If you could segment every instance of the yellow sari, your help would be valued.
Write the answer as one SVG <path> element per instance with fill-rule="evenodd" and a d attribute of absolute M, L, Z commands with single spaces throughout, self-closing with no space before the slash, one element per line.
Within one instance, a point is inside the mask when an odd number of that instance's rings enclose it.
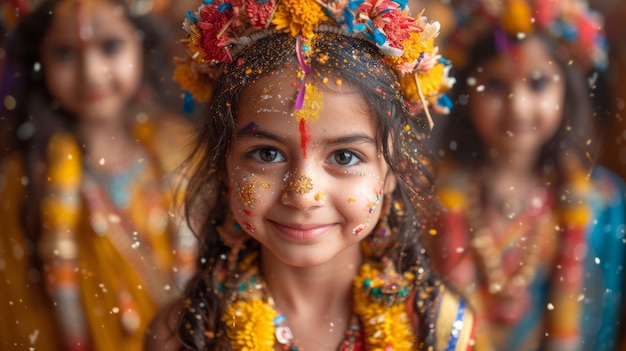
<path fill-rule="evenodd" d="M 0 307 L 0 346 L 18 349 L 59 350 L 64 343 L 60 325 L 76 325 L 85 330 L 87 343 L 92 350 L 141 350 L 144 333 L 152 317 L 162 305 L 178 294 L 182 284 L 191 273 L 194 262 L 195 247 L 188 231 L 178 223 L 174 223 L 172 213 L 172 178 L 167 176 L 181 160 L 187 136 L 187 128 L 178 121 L 166 120 L 140 126 L 137 135 L 147 153 L 137 161 L 137 170 L 129 184 L 127 196 L 129 202 L 121 209 L 116 206 L 96 176 L 83 167 L 80 179 L 80 197 L 73 239 L 77 254 L 71 270 L 55 272 L 55 263 L 45 265 L 38 285 L 28 281 L 36 270 L 30 266 L 30 257 L 41 252 L 41 243 L 26 243 L 19 221 L 19 213 L 24 193 L 22 182 L 23 166 L 20 155 L 6 159 L 5 181 L 0 193 L 3 209 L 0 214 L 0 269 L 0 294 L 8 297 Z M 69 309 L 54 306 L 78 305 L 78 317 Z M 55 287 L 47 292 L 43 285 Z M 74 343 L 72 349 L 82 349 Z M 46 276 L 49 284 L 43 284 Z"/>

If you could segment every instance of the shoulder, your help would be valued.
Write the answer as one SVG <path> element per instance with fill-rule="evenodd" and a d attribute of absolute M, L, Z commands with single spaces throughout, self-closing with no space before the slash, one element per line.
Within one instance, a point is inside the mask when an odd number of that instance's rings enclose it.
<path fill-rule="evenodd" d="M 626 185 L 623 179 L 615 173 L 601 166 L 596 166 L 591 174 L 590 180 L 591 186 L 590 200 L 596 212 L 609 210 L 618 208 L 622 211 L 626 205 Z"/>
<path fill-rule="evenodd" d="M 591 180 L 595 187 L 600 189 L 601 192 L 610 193 L 621 192 L 620 195 L 623 196 L 626 189 L 626 186 L 623 179 L 617 174 L 602 166 L 595 166 L 591 174 Z"/>
<path fill-rule="evenodd" d="M 179 300 L 176 300 L 162 307 L 152 320 L 145 333 L 143 349 L 145 351 L 180 350 L 182 347 L 177 335 L 177 322 L 182 310 L 183 303 Z"/>
<path fill-rule="evenodd" d="M 159 160 L 166 171 L 171 171 L 177 167 L 185 158 L 193 142 L 193 124 L 190 119 L 178 114 L 165 110 L 160 110 L 154 109 L 150 112 L 146 113 L 147 119 L 138 122 L 136 126 L 139 139 L 147 143 Z"/>
<path fill-rule="evenodd" d="M 436 338 L 436 350 L 446 350 L 463 351 L 472 349 L 474 334 L 474 314 L 468 303 L 457 294 L 442 286 L 439 305 L 435 328 Z"/>

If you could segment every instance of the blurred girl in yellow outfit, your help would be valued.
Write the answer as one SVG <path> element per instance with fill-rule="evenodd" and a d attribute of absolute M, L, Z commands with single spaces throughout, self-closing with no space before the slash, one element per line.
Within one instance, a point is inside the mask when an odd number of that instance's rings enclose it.
<path fill-rule="evenodd" d="M 1 161 L 0 180 L 0 289 L 6 297 L 0 306 L 0 348 L 22 349 L 111 350 L 139 350 L 145 327 L 156 309 L 177 293 L 192 270 L 195 250 L 193 235 L 176 221 L 172 185 L 176 177 L 171 173 L 181 156 L 189 127 L 185 120 L 147 103 L 148 89 L 147 78 L 163 79 L 150 70 L 158 66 L 157 34 L 153 21 L 138 4 L 115 0 L 50 0 L 41 4 L 21 20 L 11 41 L 9 59 L 22 64 L 13 74 L 16 106 L 11 112 L 12 154 Z"/>

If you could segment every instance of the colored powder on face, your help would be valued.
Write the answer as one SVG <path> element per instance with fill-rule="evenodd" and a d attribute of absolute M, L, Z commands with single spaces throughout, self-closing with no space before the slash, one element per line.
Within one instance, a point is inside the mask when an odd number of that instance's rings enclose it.
<path fill-rule="evenodd" d="M 254 233 L 255 229 L 253 225 L 247 222 L 244 222 L 243 224 L 246 231 L 251 232 L 249 233 Z"/>
<path fill-rule="evenodd" d="M 258 202 L 256 188 L 269 188 L 270 184 L 256 179 L 252 179 L 236 191 L 237 192 L 236 197 L 244 207 L 253 208 Z"/>
<path fill-rule="evenodd" d="M 315 194 L 314 199 L 317 201 L 325 201 L 325 197 L 323 193 L 319 191 Z"/>
<path fill-rule="evenodd" d="M 348 197 L 348 202 L 351 203 L 355 203 L 356 201 L 357 200 L 351 197 L 349 199 Z"/>
<path fill-rule="evenodd" d="M 353 235 L 356 236 L 360 235 L 364 230 L 365 229 L 365 225 L 361 224 L 359 225 L 353 229 Z"/>
<path fill-rule="evenodd" d="M 239 134 L 244 134 L 254 132 L 258 129 L 258 125 L 254 122 L 250 122 L 240 130 Z"/>
<path fill-rule="evenodd" d="M 310 140 L 311 136 L 308 133 L 306 129 L 306 123 L 305 119 L 300 119 L 299 126 L 300 133 L 301 137 L 301 148 L 303 153 L 303 157 L 306 158 L 306 153 L 307 145 Z"/>
<path fill-rule="evenodd" d="M 299 122 L 299 126 L 301 137 L 301 147 L 305 158 L 306 156 L 306 147 L 311 138 L 307 131 L 307 122 L 315 122 L 319 117 L 320 112 L 323 106 L 323 99 L 324 97 L 322 91 L 312 84 L 306 84 L 303 86 L 304 92 L 304 99 L 302 108 L 294 112 L 296 118 Z"/>
<path fill-rule="evenodd" d="M 310 192 L 313 188 L 312 179 L 305 175 L 302 175 L 293 181 L 290 181 L 288 185 L 282 188 L 287 190 L 292 193 L 296 193 L 301 195 Z"/>

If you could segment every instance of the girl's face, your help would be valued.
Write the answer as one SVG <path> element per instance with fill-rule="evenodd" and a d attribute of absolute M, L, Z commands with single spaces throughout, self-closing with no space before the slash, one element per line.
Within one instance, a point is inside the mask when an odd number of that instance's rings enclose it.
<path fill-rule="evenodd" d="M 509 53 L 500 55 L 484 61 L 474 74 L 475 85 L 471 86 L 469 99 L 470 117 L 474 125 L 487 147 L 505 153 L 529 153 L 536 154 L 549 139 L 555 135 L 562 120 L 565 89 L 562 72 L 539 39 L 533 36 L 511 49 Z"/>
<path fill-rule="evenodd" d="M 108 1 L 86 0 L 74 0 L 61 3 L 54 12 L 54 17 L 41 46 L 41 58 L 46 81 L 50 93 L 62 107 L 82 120 L 102 120 L 109 121 L 113 118 L 122 118 L 126 106 L 138 91 L 142 74 L 142 45 L 136 28 L 130 23 L 122 9 Z"/>
<path fill-rule="evenodd" d="M 394 190 L 395 180 L 388 173 L 388 168 L 375 140 L 376 130 L 375 124 L 363 98 L 344 84 L 332 92 L 308 86 L 304 109 L 294 113 L 294 98 L 297 92 L 293 79 L 283 72 L 280 76 L 265 78 L 247 87 L 242 94 L 237 126 L 227 161 L 231 208 L 236 219 L 243 229 L 265 246 L 279 260 L 291 266 L 304 267 L 319 265 L 328 262 L 348 248 L 360 248 L 356 244 L 372 231 L 379 218 L 383 195 Z"/>

